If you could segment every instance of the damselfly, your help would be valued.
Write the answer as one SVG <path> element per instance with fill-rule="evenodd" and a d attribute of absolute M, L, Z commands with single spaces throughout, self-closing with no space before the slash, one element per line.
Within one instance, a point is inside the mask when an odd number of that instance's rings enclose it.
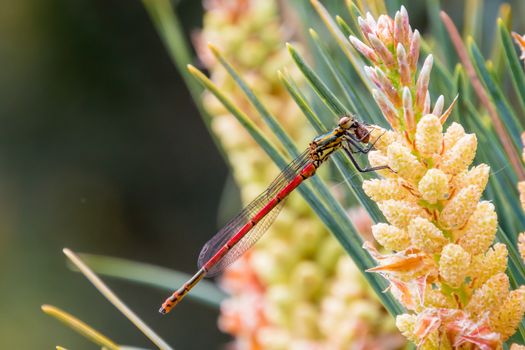
<path fill-rule="evenodd" d="M 211 277 L 218 274 L 239 257 L 255 243 L 269 227 L 278 214 L 286 197 L 293 191 L 306 179 L 314 175 L 318 167 L 336 150 L 343 149 L 360 172 L 373 171 L 388 168 L 388 166 L 361 168 L 353 156 L 355 152 L 366 153 L 373 147 L 373 143 L 364 149 L 363 144 L 369 144 L 370 138 L 370 132 L 367 126 L 350 116 L 344 116 L 339 121 L 338 126 L 331 131 L 314 138 L 307 149 L 288 165 L 263 193 L 250 203 L 236 216 L 232 219 L 203 246 L 198 259 L 198 271 L 165 301 L 159 311 L 163 314 L 168 313 L 204 276 Z"/>

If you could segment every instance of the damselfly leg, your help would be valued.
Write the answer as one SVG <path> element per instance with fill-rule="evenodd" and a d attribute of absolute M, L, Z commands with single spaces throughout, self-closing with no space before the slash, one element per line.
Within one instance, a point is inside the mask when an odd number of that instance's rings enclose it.
<path fill-rule="evenodd" d="M 368 129 L 368 134 L 358 139 L 356 135 L 349 133 L 348 132 L 345 138 L 346 143 L 341 144 L 343 149 L 359 172 L 369 172 L 386 169 L 393 171 L 388 165 L 379 166 L 362 168 L 357 161 L 354 156 L 355 153 L 359 153 L 366 154 L 370 152 L 370 150 L 374 149 L 374 146 L 379 139 L 383 136 L 386 131 L 380 135 L 367 147 L 363 147 L 359 144 L 363 141 L 363 139 L 369 138 L 370 132 Z"/>
<path fill-rule="evenodd" d="M 391 171 L 394 171 L 387 165 L 379 166 L 362 168 L 357 161 L 354 156 L 354 152 L 350 143 L 347 144 L 342 146 L 342 148 L 350 159 L 358 171 L 363 173 L 387 169 Z M 358 150 L 357 153 L 365 153 Z"/>

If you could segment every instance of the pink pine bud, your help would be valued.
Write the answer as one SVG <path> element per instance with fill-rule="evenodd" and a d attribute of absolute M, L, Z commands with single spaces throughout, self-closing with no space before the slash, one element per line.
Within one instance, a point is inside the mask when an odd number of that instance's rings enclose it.
<path fill-rule="evenodd" d="M 386 47 L 390 47 L 394 44 L 393 33 L 393 20 L 389 16 L 385 15 L 381 15 L 378 19 L 377 24 L 376 34 Z"/>
<path fill-rule="evenodd" d="M 456 96 L 451 104 L 443 114 L 441 115 L 440 119 L 442 126 L 446 121 L 447 119 L 450 115 L 459 97 L 459 95 L 456 95 Z"/>
<path fill-rule="evenodd" d="M 403 110 L 405 122 L 408 130 L 414 130 L 415 126 L 415 118 L 414 113 L 411 93 L 409 88 L 408 87 L 404 87 L 403 92 Z"/>
<path fill-rule="evenodd" d="M 410 34 L 411 34 L 411 30 L 409 22 L 409 17 L 405 7 L 401 6 L 400 12 L 401 22 L 403 28 L 402 32 L 403 34 L 402 43 L 404 46 L 408 46 Z"/>
<path fill-rule="evenodd" d="M 358 23 L 364 36 L 365 37 L 367 38 L 369 34 L 373 33 L 373 31 L 366 20 L 359 16 L 358 19 Z"/>
<path fill-rule="evenodd" d="M 431 101 L 429 92 L 428 89 L 425 97 L 425 101 L 423 107 L 422 114 L 424 115 L 429 114 L 430 111 Z"/>
<path fill-rule="evenodd" d="M 376 86 L 377 87 L 381 89 L 381 84 L 380 84 L 378 76 L 375 70 L 375 69 L 372 68 L 368 66 L 364 66 L 364 70 L 366 75 Z"/>
<path fill-rule="evenodd" d="M 395 108 L 400 107 L 401 103 L 401 99 L 399 96 L 398 92 L 390 80 L 383 71 L 378 67 L 375 68 L 376 75 L 378 79 L 380 85 L 378 86 L 393 104 Z"/>
<path fill-rule="evenodd" d="M 372 61 L 376 63 L 379 61 L 379 60 L 374 50 L 354 36 L 350 36 L 349 39 L 353 46 L 363 55 Z"/>
<path fill-rule="evenodd" d="M 377 28 L 377 24 L 375 20 L 370 12 L 367 12 L 366 15 L 366 21 L 368 25 L 372 30 L 372 32 L 375 32 Z"/>
<path fill-rule="evenodd" d="M 395 62 L 392 54 L 381 40 L 374 34 L 369 34 L 368 37 L 369 41 L 376 53 L 387 67 L 391 68 L 391 69 L 395 67 Z"/>
<path fill-rule="evenodd" d="M 395 15 L 394 26 L 394 42 L 397 47 L 400 44 L 408 47 L 409 41 L 409 33 L 408 16 L 405 9 L 404 13 L 401 11 L 397 11 Z M 402 6 L 402 10 L 404 9 Z"/>
<path fill-rule="evenodd" d="M 420 111 L 423 108 L 427 92 L 428 92 L 428 86 L 430 78 L 430 75 L 433 63 L 433 55 L 428 55 L 424 63 L 417 80 L 416 87 L 416 105 Z"/>
<path fill-rule="evenodd" d="M 420 42 L 420 35 L 417 29 L 413 33 L 412 38 L 410 43 L 409 54 L 409 62 L 410 68 L 412 72 L 415 72 L 417 68 L 417 63 L 419 58 Z"/>
<path fill-rule="evenodd" d="M 386 95 L 391 103 L 393 103 L 395 108 L 396 108 L 400 105 L 401 101 L 396 90 L 390 81 L 379 67 L 372 68 L 365 65 L 364 69 L 366 74 L 369 78 L 376 86 L 376 87 Z"/>
<path fill-rule="evenodd" d="M 395 108 L 381 91 L 374 89 L 372 92 L 374 98 L 378 104 L 383 114 L 387 120 L 394 129 L 398 128 L 399 124 L 397 118 L 397 114 Z"/>
<path fill-rule="evenodd" d="M 405 86 L 410 86 L 411 84 L 411 76 L 409 63 L 407 57 L 406 51 L 404 47 L 400 42 L 398 45 L 397 43 L 397 60 L 399 68 L 399 72 L 400 76 L 401 84 Z"/>
<path fill-rule="evenodd" d="M 442 95 L 440 95 L 437 100 L 434 106 L 434 108 L 432 112 L 433 115 L 440 116 L 442 112 L 444 105 L 444 96 Z"/>

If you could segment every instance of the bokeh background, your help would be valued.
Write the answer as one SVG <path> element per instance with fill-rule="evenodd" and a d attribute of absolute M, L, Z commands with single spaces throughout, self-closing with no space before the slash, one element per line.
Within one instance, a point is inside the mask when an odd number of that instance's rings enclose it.
<path fill-rule="evenodd" d="M 171 62 L 140 1 L 92 0 L 61 0 L 35 1 L 0 1 L 0 349 L 51 349 L 58 343 L 70 349 L 95 349 L 93 345 L 40 311 L 40 304 L 49 303 L 69 311 L 104 332 L 117 342 L 152 348 L 148 341 L 80 275 L 67 269 L 61 249 L 65 246 L 78 251 L 123 257 L 192 272 L 200 246 L 215 232 L 220 198 L 227 176 L 227 169 L 204 126 L 179 75 Z M 216 329 L 216 311 L 191 301 L 180 304 L 175 315 L 161 317 L 156 310 L 165 293 L 146 287 L 109 279 L 110 286 L 165 339 L 179 349 L 215 349 L 229 340 Z M 202 7 L 199 0 L 182 0 L 176 5 L 187 34 L 200 26 Z M 428 18 L 413 4 L 408 6 L 415 24 L 424 31 Z M 455 1 L 445 1 L 443 7 L 460 23 L 463 14 L 457 11 Z M 493 23 L 500 1 L 493 1 L 485 12 L 488 22 Z M 514 14 L 525 14 L 524 4 L 514 0 Z M 228 204 L 234 208 L 238 201 Z"/>
<path fill-rule="evenodd" d="M 195 255 L 203 241 L 216 229 L 216 211 L 227 171 L 140 1 L 52 0 L 44 2 L 4 1 L 0 9 L 0 235 L 0 349 L 52 349 L 57 343 L 72 349 L 92 349 L 96 347 L 40 311 L 40 304 L 49 303 L 65 309 L 106 333 L 118 342 L 153 348 L 84 278 L 66 267 L 62 248 L 131 258 L 189 271 L 195 269 Z M 190 348 L 188 342 L 175 340 L 190 329 L 205 333 L 194 339 L 196 348 L 210 348 L 227 340 L 216 328 L 216 314 L 205 307 L 190 302 L 178 309 L 180 317 L 161 318 L 157 311 L 165 293 L 149 288 L 109 280 L 118 294 L 163 336 L 183 348 Z M 202 7 L 198 1 L 185 1 L 178 5 L 185 28 L 200 27 Z"/>

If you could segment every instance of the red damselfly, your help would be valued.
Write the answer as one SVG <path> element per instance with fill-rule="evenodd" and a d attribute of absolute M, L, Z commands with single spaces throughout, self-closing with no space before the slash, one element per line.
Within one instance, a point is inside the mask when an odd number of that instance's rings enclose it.
<path fill-rule="evenodd" d="M 366 153 L 373 147 L 373 143 L 365 148 L 361 145 L 370 143 L 370 132 L 367 126 L 350 116 L 344 116 L 339 121 L 338 126 L 331 131 L 314 138 L 307 149 L 288 165 L 277 177 L 264 192 L 249 204 L 206 243 L 199 254 L 198 263 L 199 271 L 169 297 L 165 301 L 159 311 L 163 314 L 168 313 L 202 278 L 217 275 L 246 251 L 258 240 L 276 218 L 286 197 L 293 191 L 306 179 L 314 175 L 318 167 L 336 150 L 343 149 L 360 172 L 373 171 L 388 168 L 388 166 L 361 168 L 353 156 L 355 152 Z"/>

